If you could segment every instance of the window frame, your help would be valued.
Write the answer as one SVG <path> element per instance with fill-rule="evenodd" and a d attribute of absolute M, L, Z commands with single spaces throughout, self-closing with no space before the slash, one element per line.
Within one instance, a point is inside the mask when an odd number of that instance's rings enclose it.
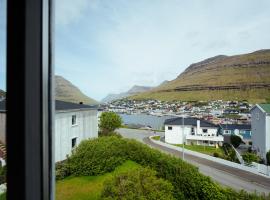
<path fill-rule="evenodd" d="M 54 73 L 53 66 L 54 60 L 53 53 L 54 39 L 53 41 L 54 0 L 7 0 L 7 57 L 6 61 L 7 71 L 7 120 L 6 124 L 7 136 L 7 164 L 8 168 L 7 173 L 7 200 L 53 200 L 55 184 L 54 181 L 54 142 L 53 138 L 54 124 L 54 103 L 53 99 Z"/>

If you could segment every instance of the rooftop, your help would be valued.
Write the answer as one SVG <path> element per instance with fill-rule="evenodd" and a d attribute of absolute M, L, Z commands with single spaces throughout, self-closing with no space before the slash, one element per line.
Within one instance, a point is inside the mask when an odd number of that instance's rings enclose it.
<path fill-rule="evenodd" d="M 205 120 L 194 118 L 187 117 L 189 118 L 184 118 L 184 125 L 198 126 L 197 125 L 197 120 L 200 120 L 200 126 L 203 127 L 215 127 L 216 129 L 217 125 L 214 124 Z M 179 118 L 174 118 L 165 120 L 164 124 L 167 125 L 182 125 L 183 121 L 182 122 L 182 117 L 177 117 Z"/>
<path fill-rule="evenodd" d="M 87 109 L 97 109 L 97 107 L 96 106 L 92 106 L 83 104 L 79 104 L 73 103 L 57 100 L 56 99 L 55 104 L 56 111 L 72 110 Z M 0 112 L 2 111 L 6 111 L 6 101 L 4 100 L 5 101 L 0 101 Z"/>
<path fill-rule="evenodd" d="M 270 104 L 258 104 L 266 113 L 270 113 Z"/>
<path fill-rule="evenodd" d="M 220 126 L 222 129 L 229 130 L 236 130 L 234 129 L 243 130 L 251 130 L 251 125 L 249 124 L 220 124 Z"/>

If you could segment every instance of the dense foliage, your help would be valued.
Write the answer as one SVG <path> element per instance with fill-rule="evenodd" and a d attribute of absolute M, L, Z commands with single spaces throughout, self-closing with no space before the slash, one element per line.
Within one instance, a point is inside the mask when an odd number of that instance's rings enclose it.
<path fill-rule="evenodd" d="M 6 183 L 6 166 L 0 166 L 0 184 Z"/>
<path fill-rule="evenodd" d="M 122 123 L 122 120 L 120 116 L 113 112 L 103 112 L 100 117 L 99 128 L 100 128 L 100 132 L 104 134 L 105 135 L 110 135 L 109 133 L 116 131 L 114 130 L 120 127 Z"/>
<path fill-rule="evenodd" d="M 145 167 L 149 167 L 157 172 L 157 177 L 162 178 L 170 182 L 174 186 L 173 195 L 175 199 L 221 199 L 264 199 L 254 195 L 250 195 L 244 192 L 239 193 L 232 190 L 225 189 L 213 182 L 210 178 L 203 175 L 198 172 L 198 169 L 182 160 L 160 152 L 134 140 L 126 139 L 115 137 L 101 137 L 101 138 L 84 141 L 79 145 L 65 163 L 63 168 L 65 172 L 62 174 L 70 174 L 78 176 L 85 176 L 98 175 L 113 171 L 118 166 L 122 164 L 127 160 L 131 160 Z"/>
<path fill-rule="evenodd" d="M 235 135 L 231 135 L 230 139 L 231 143 L 235 148 L 239 147 L 240 143 L 241 145 L 242 140 L 239 136 Z"/>
<path fill-rule="evenodd" d="M 251 153 L 247 152 L 243 154 L 242 157 L 245 162 L 249 165 L 253 164 L 251 163 L 254 162 L 259 162 L 260 160 L 260 159 L 255 153 Z"/>
<path fill-rule="evenodd" d="M 270 150 L 269 150 L 266 155 L 267 166 L 268 165 L 270 165 Z"/>
<path fill-rule="evenodd" d="M 147 168 L 139 168 L 139 169 L 121 173 L 109 179 L 104 183 L 104 187 L 101 196 L 103 200 L 123 200 L 121 199 L 130 200 L 138 199 L 143 200 L 175 200 L 172 194 L 173 188 L 171 183 L 162 179 L 156 178 L 156 172 Z"/>

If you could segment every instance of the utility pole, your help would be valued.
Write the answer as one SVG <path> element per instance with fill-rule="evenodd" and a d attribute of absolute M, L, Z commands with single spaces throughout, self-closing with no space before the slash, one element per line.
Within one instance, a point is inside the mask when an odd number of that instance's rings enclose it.
<path fill-rule="evenodd" d="M 182 159 L 185 160 L 184 149 L 184 114 L 182 117 L 182 144 L 183 142 L 182 149 Z"/>

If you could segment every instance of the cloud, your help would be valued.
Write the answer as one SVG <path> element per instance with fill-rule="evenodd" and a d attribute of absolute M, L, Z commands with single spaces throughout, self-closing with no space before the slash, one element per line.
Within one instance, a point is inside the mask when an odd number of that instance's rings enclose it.
<path fill-rule="evenodd" d="M 68 25 L 75 22 L 78 22 L 84 15 L 90 9 L 94 9 L 96 8 L 98 4 L 98 0 L 56 0 L 56 10 L 55 8 L 56 25 Z"/>

